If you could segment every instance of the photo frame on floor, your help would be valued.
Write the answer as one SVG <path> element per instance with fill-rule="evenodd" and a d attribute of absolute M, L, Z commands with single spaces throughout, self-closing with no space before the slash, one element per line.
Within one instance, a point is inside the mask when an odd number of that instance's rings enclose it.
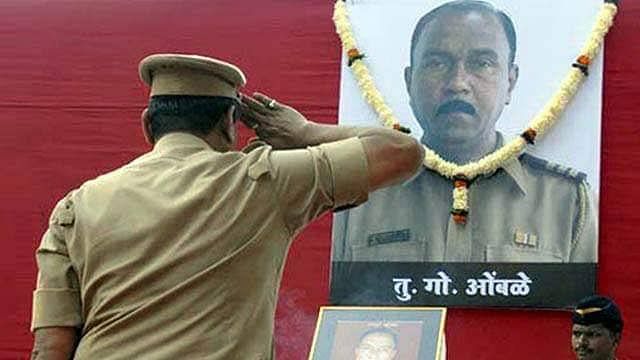
<path fill-rule="evenodd" d="M 320 309 L 314 337 L 308 360 L 341 360 L 354 359 L 359 360 L 372 358 L 383 359 L 401 359 L 405 360 L 430 359 L 438 360 L 444 358 L 445 347 L 444 342 L 444 328 L 447 308 L 418 307 L 334 307 L 328 306 Z"/>

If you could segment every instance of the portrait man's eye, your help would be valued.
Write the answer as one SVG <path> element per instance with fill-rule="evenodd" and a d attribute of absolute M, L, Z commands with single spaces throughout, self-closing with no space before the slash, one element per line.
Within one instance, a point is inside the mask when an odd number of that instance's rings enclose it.
<path fill-rule="evenodd" d="M 494 59 L 487 57 L 472 57 L 466 62 L 466 67 L 470 73 L 471 72 L 483 75 L 491 75 L 496 73 L 500 67 L 498 61 Z"/>
<path fill-rule="evenodd" d="M 426 69 L 430 71 L 447 71 L 451 66 L 451 61 L 441 56 L 426 56 L 421 65 Z"/>
<path fill-rule="evenodd" d="M 485 69 L 496 67 L 497 65 L 496 61 L 495 61 L 491 59 L 485 59 L 481 58 L 479 59 L 472 59 L 471 64 L 474 68 Z"/>

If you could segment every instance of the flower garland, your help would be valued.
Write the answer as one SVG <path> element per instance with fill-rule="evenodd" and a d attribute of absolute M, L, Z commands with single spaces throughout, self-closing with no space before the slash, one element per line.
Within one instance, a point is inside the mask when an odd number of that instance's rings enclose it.
<path fill-rule="evenodd" d="M 606 0 L 599 14 L 590 36 L 569 72 L 561 83 L 559 88 L 549 101 L 531 121 L 527 129 L 519 136 L 504 145 L 499 149 L 474 162 L 461 165 L 444 160 L 434 151 L 425 146 L 424 166 L 437 172 L 443 176 L 454 180 L 452 212 L 455 223 L 465 224 L 469 213 L 468 198 L 468 186 L 477 176 L 491 174 L 508 161 L 517 157 L 523 152 L 528 144 L 533 145 L 537 137 L 544 135 L 556 122 L 581 85 L 588 72 L 591 61 L 596 55 L 608 31 L 612 25 L 617 9 L 616 0 Z M 384 126 L 409 133 L 408 129 L 400 124 L 376 87 L 367 65 L 362 61 L 366 56 L 359 51 L 349 20 L 347 8 L 344 0 L 337 0 L 334 7 L 333 19 L 336 29 L 348 58 L 348 63 L 353 72 L 364 98 L 376 112 Z"/>

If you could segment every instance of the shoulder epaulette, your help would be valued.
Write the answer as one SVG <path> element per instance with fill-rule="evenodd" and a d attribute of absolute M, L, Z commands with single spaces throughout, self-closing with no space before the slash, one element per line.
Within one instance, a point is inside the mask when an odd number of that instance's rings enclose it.
<path fill-rule="evenodd" d="M 72 191 L 57 203 L 54 209 L 50 218 L 50 224 L 65 226 L 72 225 L 75 220 L 75 215 L 74 213 L 72 196 L 74 191 Z"/>
<path fill-rule="evenodd" d="M 557 175 L 579 182 L 586 182 L 587 174 L 583 173 L 569 167 L 545 160 L 526 153 L 521 155 L 520 159 L 532 167 L 538 169 L 545 170 Z"/>

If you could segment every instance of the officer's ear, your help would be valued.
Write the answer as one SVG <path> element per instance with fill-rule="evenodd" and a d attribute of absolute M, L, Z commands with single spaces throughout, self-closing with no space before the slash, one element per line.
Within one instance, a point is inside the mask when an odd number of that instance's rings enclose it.
<path fill-rule="evenodd" d="M 154 145 L 154 140 L 151 129 L 151 120 L 149 116 L 148 109 L 149 108 L 145 108 L 142 113 L 141 116 L 141 122 L 143 134 L 145 139 L 150 145 Z"/>
<path fill-rule="evenodd" d="M 234 118 L 236 105 L 232 105 L 222 116 L 222 117 L 218 122 L 215 127 L 215 129 L 219 134 L 231 148 L 235 147 L 236 143 L 236 133 L 235 120 Z"/>
<path fill-rule="evenodd" d="M 514 63 L 509 66 L 509 70 L 508 79 L 509 84 L 506 102 L 505 101 L 505 105 L 509 104 L 511 100 L 511 96 L 512 92 L 516 85 L 519 75 L 519 68 L 517 64 Z"/>

